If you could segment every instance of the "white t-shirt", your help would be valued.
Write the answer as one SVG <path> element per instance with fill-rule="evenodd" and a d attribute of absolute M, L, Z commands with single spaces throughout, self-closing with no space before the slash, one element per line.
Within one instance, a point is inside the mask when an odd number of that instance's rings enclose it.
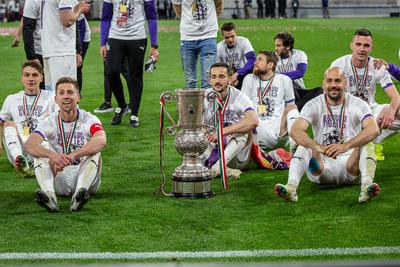
<path fill-rule="evenodd" d="M 224 112 L 223 125 L 225 127 L 239 122 L 248 110 L 255 110 L 249 98 L 236 88 L 229 86 L 229 93 L 227 97 L 228 101 Z M 204 110 L 203 119 L 205 124 L 212 125 L 214 121 L 212 117 L 214 113 L 215 109 L 214 104 L 205 99 L 204 102 Z M 206 95 L 214 89 L 210 88 L 206 90 Z"/>
<path fill-rule="evenodd" d="M 23 12 L 23 16 L 26 17 L 37 20 L 36 21 L 36 26 L 33 34 L 34 40 L 34 46 L 35 54 L 42 55 L 41 36 L 41 15 L 40 17 L 41 12 L 40 10 L 41 0 L 26 0 L 25 3 Z"/>
<path fill-rule="evenodd" d="M 42 21 L 41 42 L 42 46 L 43 58 L 58 56 L 76 56 L 76 23 L 69 27 L 64 27 L 61 21 L 59 12 L 63 10 L 72 9 L 78 2 L 74 0 L 42 0 L 42 6 L 41 15 L 43 19 Z"/>
<path fill-rule="evenodd" d="M 217 44 L 217 62 L 222 62 L 226 64 L 232 68 L 236 69 L 236 70 L 241 68 L 246 64 L 247 60 L 245 56 L 248 52 L 254 51 L 254 50 L 250 42 L 247 38 L 240 36 L 236 36 L 236 45 L 229 49 L 224 40 Z"/>
<path fill-rule="evenodd" d="M 295 100 L 292 82 L 290 78 L 281 74 L 275 74 L 271 84 L 271 80 L 265 81 L 261 81 L 259 77 L 253 74 L 249 74 L 244 77 L 241 91 L 250 98 L 254 106 L 259 107 L 261 105 L 266 109 L 257 109 L 258 116 L 260 120 L 274 120 L 281 117 L 284 110 L 287 104 L 294 103 Z M 262 102 L 260 104 L 260 97 Z"/>
<path fill-rule="evenodd" d="M 32 133 L 37 127 L 40 121 L 41 121 L 51 113 L 58 110 L 58 106 L 55 102 L 55 96 L 51 91 L 41 90 L 39 98 L 37 99 L 37 103 L 32 113 L 30 113 L 34 102 L 37 95 L 34 96 L 26 95 L 24 91 L 21 91 L 15 94 L 7 96 L 3 104 L 2 108 L 0 112 L 0 120 L 4 122 L 5 121 L 14 121 L 17 125 L 19 135 L 24 135 L 23 129 L 26 125 L 26 121 L 28 118 L 28 125 Z M 24 108 L 23 101 L 24 96 L 26 97 L 26 102 L 29 109 Z M 29 114 L 33 114 L 30 117 Z"/>
<path fill-rule="evenodd" d="M 113 6 L 113 15 L 109 34 L 109 38 L 124 40 L 134 40 L 145 39 L 146 37 L 145 21 L 146 19 L 144 6 L 145 2 L 149 2 L 152 0 L 104 0 L 104 2 L 111 3 Z"/>
<path fill-rule="evenodd" d="M 276 73 L 283 73 L 288 72 L 295 71 L 297 67 L 297 65 L 301 63 L 308 64 L 308 61 L 307 56 L 303 51 L 295 49 L 293 49 L 291 54 L 288 58 L 284 58 L 282 59 L 279 55 L 278 58 L 278 62 L 276 68 Z M 292 80 L 300 87 L 304 89 L 305 89 L 305 86 L 303 78 Z"/>
<path fill-rule="evenodd" d="M 189 41 L 202 40 L 210 38 L 216 38 L 218 30 L 218 24 L 216 10 L 214 0 L 172 0 L 172 3 L 176 5 L 181 5 L 181 11 L 180 28 L 181 40 L 185 41 Z"/>
<path fill-rule="evenodd" d="M 311 124 L 314 136 L 314 140 L 318 143 L 322 145 L 336 144 L 341 142 L 341 135 L 343 132 L 342 141 L 346 142 L 346 141 L 357 136 L 362 129 L 362 123 L 364 119 L 372 115 L 372 111 L 366 102 L 345 92 L 345 104 L 344 109 L 342 109 L 343 105 L 331 106 L 330 105 L 333 116 L 333 118 L 327 106 L 325 98 L 325 94 L 320 95 L 306 103 L 306 104 L 301 111 L 300 116 Z M 341 113 L 344 118 L 342 124 Z"/>
<path fill-rule="evenodd" d="M 359 84 L 359 89 L 362 89 L 360 95 L 358 92 L 356 80 L 354 73 L 353 73 L 351 61 L 352 55 L 347 55 L 342 57 L 335 60 L 331 65 L 331 67 L 339 67 L 343 70 L 346 77 L 346 90 L 352 94 L 359 97 L 365 101 L 369 104 L 371 108 L 375 107 L 378 104 L 375 100 L 376 86 L 378 82 L 384 90 L 387 86 L 393 85 L 390 74 L 385 69 L 383 66 L 377 71 L 373 66 L 374 57 L 369 57 L 368 65 L 368 73 L 366 73 L 366 68 L 356 68 Z M 365 84 L 363 87 L 364 81 L 363 76 L 365 79 Z"/>
<path fill-rule="evenodd" d="M 72 137 L 72 142 L 70 146 L 71 152 L 80 148 L 86 144 L 92 137 L 91 131 L 93 125 L 101 125 L 100 120 L 95 116 L 90 113 L 83 110 L 78 110 L 78 118 L 76 122 L 76 127 L 74 133 Z M 35 132 L 36 133 L 40 134 L 43 138 L 49 142 L 51 148 L 58 153 L 63 153 L 63 141 L 61 135 L 60 128 L 58 122 L 58 118 L 59 112 L 54 112 L 49 116 L 45 119 L 40 122 Z M 62 122 L 64 129 L 64 136 L 66 140 L 73 127 L 74 122 Z"/>

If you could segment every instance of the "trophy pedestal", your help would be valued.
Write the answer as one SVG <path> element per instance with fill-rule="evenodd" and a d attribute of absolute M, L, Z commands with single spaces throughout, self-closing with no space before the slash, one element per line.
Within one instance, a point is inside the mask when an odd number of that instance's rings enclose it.
<path fill-rule="evenodd" d="M 197 163 L 195 166 L 182 165 L 177 167 L 172 177 L 173 185 L 173 196 L 179 198 L 207 198 L 211 197 L 215 195 L 211 190 L 211 185 L 212 179 L 209 169 Z"/>

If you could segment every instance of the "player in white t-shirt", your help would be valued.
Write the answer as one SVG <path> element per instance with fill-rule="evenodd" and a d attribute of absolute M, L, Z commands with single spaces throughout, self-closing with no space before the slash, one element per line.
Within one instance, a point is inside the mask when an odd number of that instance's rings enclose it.
<path fill-rule="evenodd" d="M 56 85 L 56 101 L 60 107 L 60 111 L 53 113 L 44 120 L 40 122 L 37 128 L 25 144 L 26 151 L 33 157 L 35 157 L 35 174 L 40 188 L 36 192 L 36 201 L 50 212 L 57 212 L 59 209 L 57 203 L 56 195 L 67 196 L 72 195 L 70 211 L 79 211 L 86 203 L 89 199 L 90 195 L 94 193 L 99 189 L 102 165 L 100 152 L 106 144 L 106 136 L 100 121 L 97 117 L 83 110 L 76 108 L 80 99 L 78 85 L 76 79 L 65 77 L 59 79 Z M 40 145 L 45 140 L 47 140 L 50 148 L 48 149 Z"/>
<path fill-rule="evenodd" d="M 308 59 L 306 54 L 302 51 L 294 48 L 295 39 L 290 33 L 286 32 L 282 32 L 277 34 L 274 38 L 276 55 L 278 56 L 278 61 L 276 69 L 276 73 L 283 74 L 289 77 L 293 82 L 293 87 L 295 94 L 295 102 L 299 110 L 301 110 L 305 103 L 309 100 L 317 96 L 323 92 L 322 88 L 318 87 L 311 89 L 306 89 L 303 78 L 307 70 L 308 64 Z"/>
<path fill-rule="evenodd" d="M 49 91 L 43 91 L 38 87 L 43 78 L 43 70 L 39 62 L 33 61 L 27 61 L 22 66 L 22 76 L 21 81 L 24 86 L 24 90 L 6 97 L 0 112 L 0 124 L 4 129 L 4 134 L 2 141 L 4 144 L 8 159 L 21 174 L 26 177 L 33 176 L 33 171 L 31 168 L 33 161 L 26 153 L 22 147 L 28 138 L 31 132 L 35 130 L 40 121 L 57 109 L 54 99 L 54 94 Z M 1 141 L 0 146 L 1 149 Z"/>
<path fill-rule="evenodd" d="M 250 42 L 247 38 L 241 36 L 237 36 L 236 31 L 235 25 L 231 22 L 222 25 L 221 29 L 222 37 L 225 39 L 217 44 L 217 62 L 222 62 L 228 65 L 231 69 L 233 73 L 231 76 L 230 85 L 234 86 L 240 90 L 242 85 L 243 80 L 246 75 L 252 72 L 253 66 L 256 59 L 256 54 Z"/>
<path fill-rule="evenodd" d="M 373 147 L 371 154 L 370 143 L 379 133 L 379 129 L 372 115 L 372 111 L 364 101 L 345 92 L 346 80 L 343 70 L 337 67 L 332 67 L 325 72 L 323 85 L 325 93 L 309 101 L 302 110 L 299 118 L 293 126 L 291 136 L 299 145 L 290 163 L 288 184 L 277 184 L 273 190 L 278 196 L 294 202 L 298 200 L 296 192 L 302 177 L 306 172 L 310 181 L 318 184 L 339 185 L 346 185 L 359 183 L 361 173 L 361 190 L 359 198 L 359 203 L 366 202 L 371 198 L 376 196 L 380 191 L 379 185 L 373 182 L 375 168 L 371 169 L 367 168 L 367 161 L 374 161 Z M 314 138 L 308 137 L 307 130 L 311 124 Z"/>
<path fill-rule="evenodd" d="M 208 82 L 210 67 L 217 61 L 217 43 L 216 39 L 218 30 L 218 23 L 217 18 L 222 14 L 223 8 L 223 0 L 172 0 L 174 10 L 178 18 L 180 18 L 180 52 L 183 69 L 185 74 L 186 88 L 197 88 L 197 61 L 200 57 L 201 79 L 201 88 L 206 88 L 210 87 Z"/>
<path fill-rule="evenodd" d="M 285 147 L 289 141 L 292 148 L 295 144 L 289 137 L 291 128 L 299 113 L 294 102 L 295 99 L 293 89 L 292 82 L 289 77 L 280 74 L 276 74 L 275 70 L 277 62 L 277 57 L 273 51 L 261 51 L 258 55 L 254 65 L 253 73 L 246 76 L 243 82 L 242 88 L 242 92 L 248 96 L 256 107 L 259 120 L 259 124 L 257 128 L 257 137 L 259 146 L 263 149 L 268 150 L 280 147 Z"/>
<path fill-rule="evenodd" d="M 368 103 L 372 110 L 374 116 L 381 130 L 381 134 L 373 141 L 379 145 L 387 138 L 397 133 L 400 129 L 400 114 L 399 110 L 400 104 L 400 96 L 395 86 L 392 81 L 389 73 L 383 66 L 379 69 L 375 69 L 373 65 L 374 58 L 369 56 L 372 50 L 373 46 L 372 34 L 366 29 L 360 29 L 356 31 L 350 44 L 353 54 L 344 56 L 335 60 L 331 65 L 340 67 L 344 70 L 347 80 L 346 90 L 352 94 L 362 99 Z M 378 82 L 390 100 L 390 104 L 378 104 L 375 99 L 376 89 Z"/>
<path fill-rule="evenodd" d="M 245 168 L 250 159 L 251 142 L 248 142 L 249 134 L 256 128 L 258 121 L 255 110 L 249 98 L 237 89 L 229 85 L 230 71 L 228 66 L 224 63 L 215 63 L 210 70 L 210 83 L 212 87 L 206 91 L 206 95 L 213 90 L 219 93 L 223 102 L 223 126 L 225 149 L 224 149 L 226 164 L 232 168 L 227 168 L 227 176 L 233 179 L 239 179 L 241 172 L 239 169 Z M 218 152 L 216 145 L 217 139 L 217 132 L 208 136 L 210 143 L 207 150 L 202 156 L 203 161 L 205 161 L 205 165 L 211 168 L 211 174 L 215 177 L 220 175 Z M 214 119 L 213 115 L 216 107 L 205 99 L 204 104 L 204 123 L 214 126 Z"/>
<path fill-rule="evenodd" d="M 76 0 L 47 0 L 42 2 L 41 11 L 42 24 L 41 33 L 41 43 L 44 63 L 45 83 L 45 89 L 55 91 L 55 85 L 59 78 L 67 76 L 77 78 L 77 56 L 76 45 L 76 27 L 75 23 L 81 14 L 89 11 L 90 5 L 83 1 L 78 4 Z"/>

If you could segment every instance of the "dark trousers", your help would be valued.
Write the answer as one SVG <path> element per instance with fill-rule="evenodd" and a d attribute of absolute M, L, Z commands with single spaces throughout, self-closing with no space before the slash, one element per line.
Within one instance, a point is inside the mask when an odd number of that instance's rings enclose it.
<path fill-rule="evenodd" d="M 304 89 L 298 88 L 293 90 L 295 90 L 295 103 L 298 108 L 299 111 L 302 111 L 301 110 L 308 101 L 314 98 L 323 93 L 323 88 L 321 87 L 315 87 L 317 88 L 309 89 Z"/>
<path fill-rule="evenodd" d="M 90 42 L 83 42 L 82 45 L 82 62 L 81 66 L 77 68 L 77 81 L 79 86 L 79 90 L 81 93 L 83 82 L 83 75 L 82 71 L 84 62 L 84 59 L 88 49 L 89 45 Z"/>
<path fill-rule="evenodd" d="M 265 0 L 265 17 L 268 17 L 275 18 L 276 0 Z"/>
<path fill-rule="evenodd" d="M 147 45 L 147 39 L 133 40 L 125 40 L 109 39 L 109 45 L 110 49 L 107 58 L 107 73 L 110 78 L 110 83 L 112 90 L 120 108 L 125 108 L 126 106 L 122 83 L 120 77 L 123 63 L 126 57 L 128 64 L 128 70 L 132 83 L 132 87 L 128 86 L 128 88 L 130 99 L 130 104 L 131 114 L 137 116 L 139 110 L 141 98 L 143 90 L 143 73 L 144 57 Z"/>
<path fill-rule="evenodd" d="M 262 0 L 258 0 L 257 3 L 258 7 L 257 14 L 257 18 L 263 18 L 264 16 L 263 17 L 264 11 L 264 6 Z"/>
<path fill-rule="evenodd" d="M 104 102 L 107 102 L 111 104 L 112 98 L 112 90 L 110 82 L 110 77 L 107 73 L 107 64 L 106 66 L 107 60 L 103 61 L 104 73 L 103 71 L 104 79 Z M 125 78 L 127 86 L 131 88 L 133 88 L 131 79 L 129 75 L 128 68 L 128 62 L 126 57 L 122 65 L 121 73 L 124 78 Z M 127 91 L 131 90 L 133 89 L 127 89 L 129 90 Z M 108 56 L 108 51 L 107 54 Z"/>
<path fill-rule="evenodd" d="M 279 16 L 285 18 L 287 17 L 286 13 L 287 1 L 285 0 L 278 0 L 278 8 Z"/>

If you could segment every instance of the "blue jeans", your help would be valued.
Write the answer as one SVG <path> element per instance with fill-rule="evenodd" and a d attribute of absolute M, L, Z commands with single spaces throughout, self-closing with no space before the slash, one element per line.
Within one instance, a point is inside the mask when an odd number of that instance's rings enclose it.
<path fill-rule="evenodd" d="M 185 73 L 186 88 L 197 88 L 197 59 L 200 54 L 201 80 L 201 88 L 209 88 L 209 76 L 210 68 L 216 61 L 217 57 L 217 53 L 216 44 L 217 46 L 216 38 L 210 38 L 208 39 L 192 41 L 181 41 L 180 51 L 183 69 Z"/>

